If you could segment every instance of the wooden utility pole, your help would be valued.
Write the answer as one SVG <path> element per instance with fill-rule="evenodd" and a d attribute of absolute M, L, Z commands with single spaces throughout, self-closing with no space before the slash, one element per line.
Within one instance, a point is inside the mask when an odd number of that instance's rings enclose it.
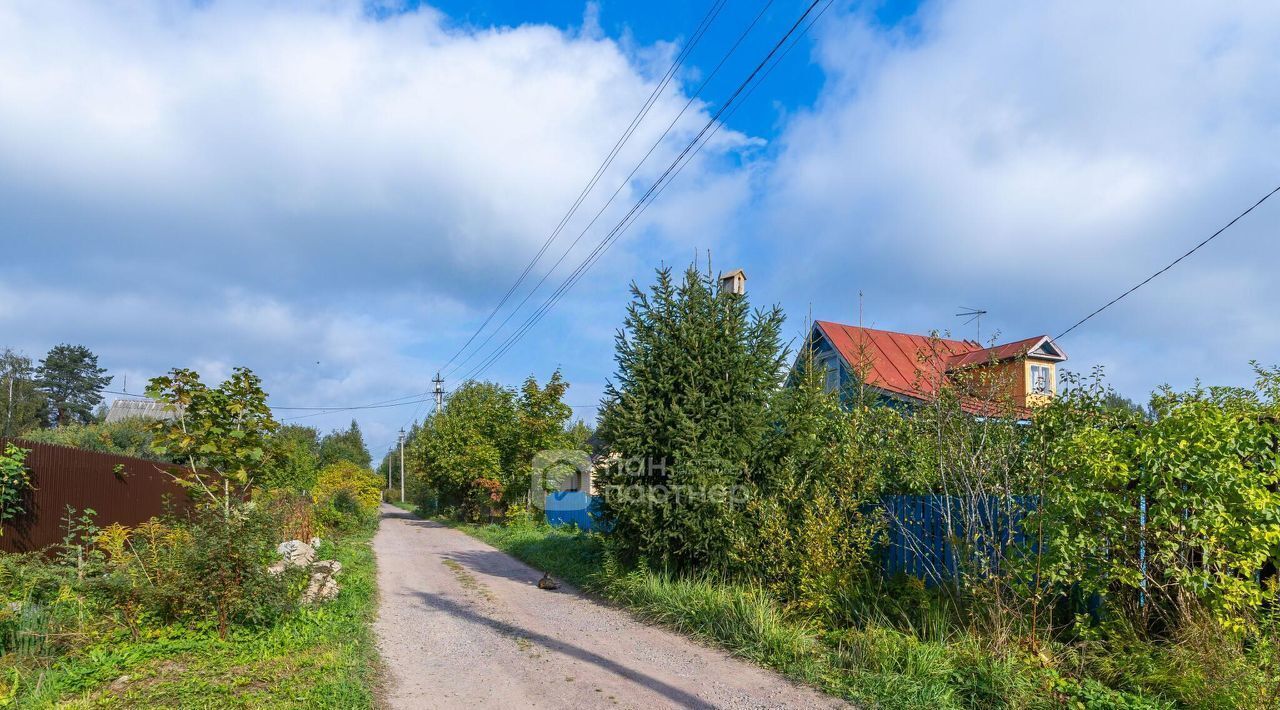
<path fill-rule="evenodd" d="M 402 428 L 399 433 L 400 473 L 400 500 L 403 504 L 405 500 L 404 466 L 404 429 Z"/>

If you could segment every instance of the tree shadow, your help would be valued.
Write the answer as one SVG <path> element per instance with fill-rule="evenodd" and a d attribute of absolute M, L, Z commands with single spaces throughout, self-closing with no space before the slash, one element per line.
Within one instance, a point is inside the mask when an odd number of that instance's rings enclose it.
<path fill-rule="evenodd" d="M 503 635 L 536 643 L 547 649 L 594 665 L 617 676 L 660 694 L 683 708 L 715 708 L 714 704 L 677 687 L 594 652 L 558 639 L 476 613 L 471 608 L 430 592 L 415 592 L 425 605 L 469 622 L 485 626 Z"/>
<path fill-rule="evenodd" d="M 536 584 L 543 572 L 501 551 L 489 549 L 479 550 L 456 550 L 441 554 L 444 558 L 455 560 L 471 571 L 482 575 L 503 578 L 529 585 Z"/>

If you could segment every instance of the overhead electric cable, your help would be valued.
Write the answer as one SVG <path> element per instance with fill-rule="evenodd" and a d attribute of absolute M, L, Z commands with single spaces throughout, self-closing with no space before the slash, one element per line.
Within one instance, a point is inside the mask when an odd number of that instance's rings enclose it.
<path fill-rule="evenodd" d="M 1176 265 L 1216 238 L 1275 194 L 1280 191 L 1280 185 L 1272 190 L 1211 235 L 1184 253 L 1162 268 L 1083 318 L 1054 338 L 1061 339 L 1081 325 L 1169 270 Z"/>
<path fill-rule="evenodd" d="M 717 17 L 727 0 L 714 0 L 691 36 L 623 133 L 555 228 L 520 274 L 479 326 L 459 349 L 452 355 L 441 369 L 451 373 L 450 367 L 458 356 L 462 354 L 493 319 L 528 275 L 560 233 L 607 170 L 648 113 L 686 59 Z"/>
<path fill-rule="evenodd" d="M 600 208 L 595 215 L 563 253 L 508 315 L 470 354 L 451 369 L 447 374 L 451 374 L 461 368 L 484 348 L 498 332 L 502 330 L 564 261 L 587 233 L 595 224 L 622 191 L 626 188 L 639 170 L 666 138 L 674 127 L 749 34 L 772 4 L 772 0 L 768 0 L 719 61 L 714 68 L 689 97 L 680 111 L 671 121 L 663 132 L 604 204 Z"/>
<path fill-rule="evenodd" d="M 472 379 L 482 372 L 506 352 L 534 325 L 538 322 L 603 254 L 644 207 L 695 146 L 701 141 L 762 71 L 777 55 L 779 51 L 796 32 L 822 0 L 814 0 L 807 7 L 804 12 L 771 49 L 765 57 L 713 115 L 694 138 L 680 153 L 621 220 L 596 246 L 579 265 L 542 304 L 524 322 L 521 326 L 463 379 Z"/>

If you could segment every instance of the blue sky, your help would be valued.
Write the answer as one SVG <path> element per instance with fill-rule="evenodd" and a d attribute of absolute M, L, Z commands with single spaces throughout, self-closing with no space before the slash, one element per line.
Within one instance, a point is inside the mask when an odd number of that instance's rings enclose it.
<path fill-rule="evenodd" d="M 59 4 L 18 0 L 0 6 L 0 237 L 0 343 L 38 357 L 56 342 L 86 343 L 130 392 L 170 366 L 194 367 L 212 380 L 243 364 L 260 373 L 279 407 L 374 403 L 430 390 L 430 378 L 466 340 L 546 239 L 707 10 L 702 3 L 308 2 L 229 0 Z M 916 3 L 836 3 L 661 196 L 544 319 L 481 375 L 510 384 L 560 368 L 574 385 L 568 398 L 587 419 L 612 368 L 612 342 L 633 279 L 645 284 L 659 263 L 682 267 L 711 253 L 716 268 L 744 267 L 752 300 L 785 306 L 790 337 L 799 337 L 806 317 L 856 321 L 888 329 L 973 335 L 953 314 L 960 305 L 987 308 L 982 339 L 1057 333 L 1208 235 L 1280 181 L 1280 95 L 1271 89 L 1280 66 L 1280 9 L 1266 1 L 1170 10 L 1162 3 L 1049 2 L 1012 6 L 951 0 Z M 1139 400 L 1160 384 L 1246 384 L 1252 359 L 1280 362 L 1273 269 L 1280 204 L 1267 204 L 1208 247 L 1062 341 L 1074 370 L 1103 366 L 1118 389 Z M 777 0 L 630 182 L 628 173 L 765 3 L 728 0 L 684 66 L 533 274 L 538 279 L 577 235 L 584 237 L 528 304 L 535 306 L 639 196 L 804 6 Z M 355 411 L 377 454 L 425 405 Z M 346 425 L 352 411 L 293 419 L 325 429 Z M 588 228 L 609 193 L 621 186 L 618 199 Z M 524 310 L 493 338 L 497 344 L 524 318 Z"/>

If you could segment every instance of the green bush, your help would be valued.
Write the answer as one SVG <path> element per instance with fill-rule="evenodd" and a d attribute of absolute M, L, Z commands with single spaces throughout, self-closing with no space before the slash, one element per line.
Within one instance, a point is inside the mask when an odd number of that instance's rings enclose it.
<path fill-rule="evenodd" d="M 174 525 L 154 519 L 131 530 L 115 524 L 100 531 L 96 542 L 104 557 L 101 572 L 87 577 L 86 590 L 95 601 L 138 638 L 146 627 L 176 622 L 195 628 L 213 628 L 224 638 L 233 626 L 268 626 L 294 607 L 301 582 L 299 570 L 290 567 L 281 574 L 269 573 L 268 566 L 276 560 L 277 522 L 260 510 L 242 506 L 227 515 L 213 509 L 205 510 L 189 525 Z"/>
<path fill-rule="evenodd" d="M 382 497 L 383 480 L 372 472 L 348 461 L 340 461 L 323 468 L 311 493 L 316 507 L 316 518 L 322 524 L 334 530 L 349 532 L 375 524 Z"/>
<path fill-rule="evenodd" d="M 1041 505 L 1027 524 L 1050 532 L 1043 556 L 1029 556 L 1025 577 L 1052 593 L 1069 586 L 1108 597 L 1110 613 L 1128 615 L 1142 629 L 1166 636 L 1203 606 L 1226 628 L 1244 632 L 1267 597 L 1256 576 L 1268 563 L 1280 561 L 1280 459 L 1275 448 L 1280 436 L 1280 371 L 1259 369 L 1255 389 L 1198 386 L 1183 394 L 1164 389 L 1152 401 L 1153 417 L 1111 407 L 1100 381 L 1066 380 L 1066 390 L 1038 413 L 1031 437 L 1032 464 L 1041 481 Z M 1146 522 L 1142 522 L 1142 502 L 1146 503 Z"/>
<path fill-rule="evenodd" d="M 34 429 L 23 433 L 20 438 L 34 442 L 59 445 L 100 452 L 167 462 L 173 462 L 170 458 L 156 454 L 151 445 L 155 437 L 151 420 L 132 418 L 117 422 L 85 424 L 69 424 L 50 429 Z"/>
<path fill-rule="evenodd" d="M 11 443 L 6 443 L 3 452 L 0 452 L 0 535 L 3 535 L 3 526 L 6 522 L 14 519 L 26 512 L 27 507 L 26 498 L 32 486 L 29 473 L 24 465 L 25 457 L 29 451 L 17 447 Z"/>
<path fill-rule="evenodd" d="M 14 653 L 23 656 L 44 656 L 53 654 L 66 647 L 69 640 L 68 632 L 80 631 L 80 622 L 85 615 L 85 608 L 79 596 L 64 593 L 76 583 L 74 570 L 56 563 L 41 553 L 0 554 L 0 654 Z"/>

